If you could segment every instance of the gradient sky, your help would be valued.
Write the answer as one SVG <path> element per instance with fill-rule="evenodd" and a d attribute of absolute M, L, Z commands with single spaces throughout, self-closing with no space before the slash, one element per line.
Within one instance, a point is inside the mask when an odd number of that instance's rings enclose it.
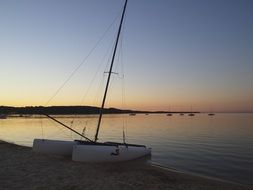
<path fill-rule="evenodd" d="M 120 75 L 114 75 L 109 95 L 107 107 L 110 106 L 122 108 L 121 99 L 122 68 L 124 68 L 125 104 L 123 108 L 150 110 L 172 110 L 181 111 L 185 110 L 202 111 L 253 111 L 253 1 L 249 0 L 129 0 L 124 24 L 122 40 L 119 49 L 121 53 L 116 59 L 114 71 L 118 71 Z M 119 16 L 124 4 L 124 0 L 36 0 L 0 0 L 0 105 L 20 106 L 29 105 L 100 105 L 105 76 L 103 72 L 107 70 L 113 42 L 114 42 L 119 21 Z M 51 101 L 50 99 L 56 91 L 89 53 L 112 22 L 113 24 L 101 42 L 82 66 L 55 97 Z"/>

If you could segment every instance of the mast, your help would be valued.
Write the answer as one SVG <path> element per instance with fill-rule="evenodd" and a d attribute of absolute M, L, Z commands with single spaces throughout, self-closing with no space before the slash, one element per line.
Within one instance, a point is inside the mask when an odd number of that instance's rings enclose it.
<path fill-rule="evenodd" d="M 129 0 L 125 0 L 125 2 L 122 14 L 120 23 L 118 31 L 115 45 L 112 58 L 109 72 L 106 85 L 104 94 L 102 104 L 100 109 L 100 113 L 97 127 L 95 137 L 95 142 L 97 141 L 98 137 L 99 130 L 100 126 L 103 113 L 104 106 L 106 99 L 108 89 L 109 85 L 112 72 L 113 65 L 115 56 L 116 54 L 118 42 L 121 31 L 123 21 L 125 13 L 127 2 Z"/>

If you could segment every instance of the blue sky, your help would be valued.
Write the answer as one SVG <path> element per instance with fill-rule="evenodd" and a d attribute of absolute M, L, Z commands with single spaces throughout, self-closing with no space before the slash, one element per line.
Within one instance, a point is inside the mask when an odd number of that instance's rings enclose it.
<path fill-rule="evenodd" d="M 140 0 L 129 0 L 124 25 L 122 40 L 120 47 L 121 57 L 119 63 L 124 65 L 126 99 L 125 107 L 133 109 L 162 110 L 172 109 L 177 110 L 184 110 L 192 107 L 196 110 L 239 111 L 246 111 L 253 110 L 253 2 L 249 0 Z M 98 89 L 109 58 L 124 1 L 118 0 L 76 0 L 72 1 L 54 0 L 37 1 L 27 0 L 1 0 L 0 5 L 0 84 L 1 90 L 0 105 L 12 105 L 16 106 L 29 105 L 44 105 L 52 95 L 87 55 L 115 18 L 117 18 L 103 40 L 85 63 L 50 103 L 50 105 L 72 105 L 80 104 L 99 105 L 103 87 Z M 108 100 L 108 106 L 120 107 L 120 78 L 114 75 L 111 93 Z M 96 71 L 100 64 L 102 65 L 95 78 L 89 91 L 87 89 L 95 75 Z M 82 95 L 87 93 L 87 99 L 81 103 Z M 116 64 L 115 69 L 122 68 Z"/>

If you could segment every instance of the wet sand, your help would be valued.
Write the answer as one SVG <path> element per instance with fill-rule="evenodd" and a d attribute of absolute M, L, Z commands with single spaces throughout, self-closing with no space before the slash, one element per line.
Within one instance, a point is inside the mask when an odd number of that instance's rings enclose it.
<path fill-rule="evenodd" d="M 44 155 L 32 152 L 31 148 L 16 145 L 0 141 L 0 190 L 25 189 L 37 189 L 41 190 L 46 189 L 80 190 L 87 189 L 98 190 L 105 189 L 103 190 L 118 189 L 122 190 L 139 189 L 145 189 L 178 190 L 249 190 L 253 188 L 216 180 L 214 180 L 182 173 L 171 170 L 167 170 L 147 164 L 142 161 L 136 161 L 112 164 L 93 164 L 74 162 L 69 158 L 49 155 Z"/>

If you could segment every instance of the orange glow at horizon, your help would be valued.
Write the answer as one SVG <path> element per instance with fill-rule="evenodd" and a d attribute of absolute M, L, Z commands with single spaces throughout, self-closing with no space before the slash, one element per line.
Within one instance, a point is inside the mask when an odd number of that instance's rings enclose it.
<path fill-rule="evenodd" d="M 252 111 L 253 105 L 252 101 L 249 97 L 241 101 L 232 98 L 230 99 L 214 99 L 209 100 L 205 98 L 187 98 L 183 96 L 179 97 L 168 97 L 167 99 L 163 97 L 159 97 L 159 95 L 151 94 L 147 97 L 144 96 L 144 94 L 139 93 L 135 98 L 134 95 L 127 97 L 123 106 L 120 97 L 109 96 L 108 100 L 106 102 L 106 107 L 113 107 L 121 109 L 127 109 L 149 111 L 202 111 L 207 112 L 212 111 L 216 112 L 223 111 L 230 111 L 234 112 L 239 111 Z M 69 98 L 70 94 L 66 97 L 67 96 L 58 97 L 54 99 L 46 105 L 45 96 L 43 96 L 39 93 L 31 94 L 33 93 L 25 94 L 17 93 L 13 93 L 8 96 L 1 94 L 1 99 L 0 106 L 12 106 L 17 107 L 30 106 L 72 106 L 76 105 L 91 106 L 101 107 L 101 96 L 97 97 L 94 104 L 94 97 L 89 99 L 87 97 L 87 101 L 80 102 L 80 98 L 73 99 Z M 71 97 L 79 97 L 74 95 Z"/>

